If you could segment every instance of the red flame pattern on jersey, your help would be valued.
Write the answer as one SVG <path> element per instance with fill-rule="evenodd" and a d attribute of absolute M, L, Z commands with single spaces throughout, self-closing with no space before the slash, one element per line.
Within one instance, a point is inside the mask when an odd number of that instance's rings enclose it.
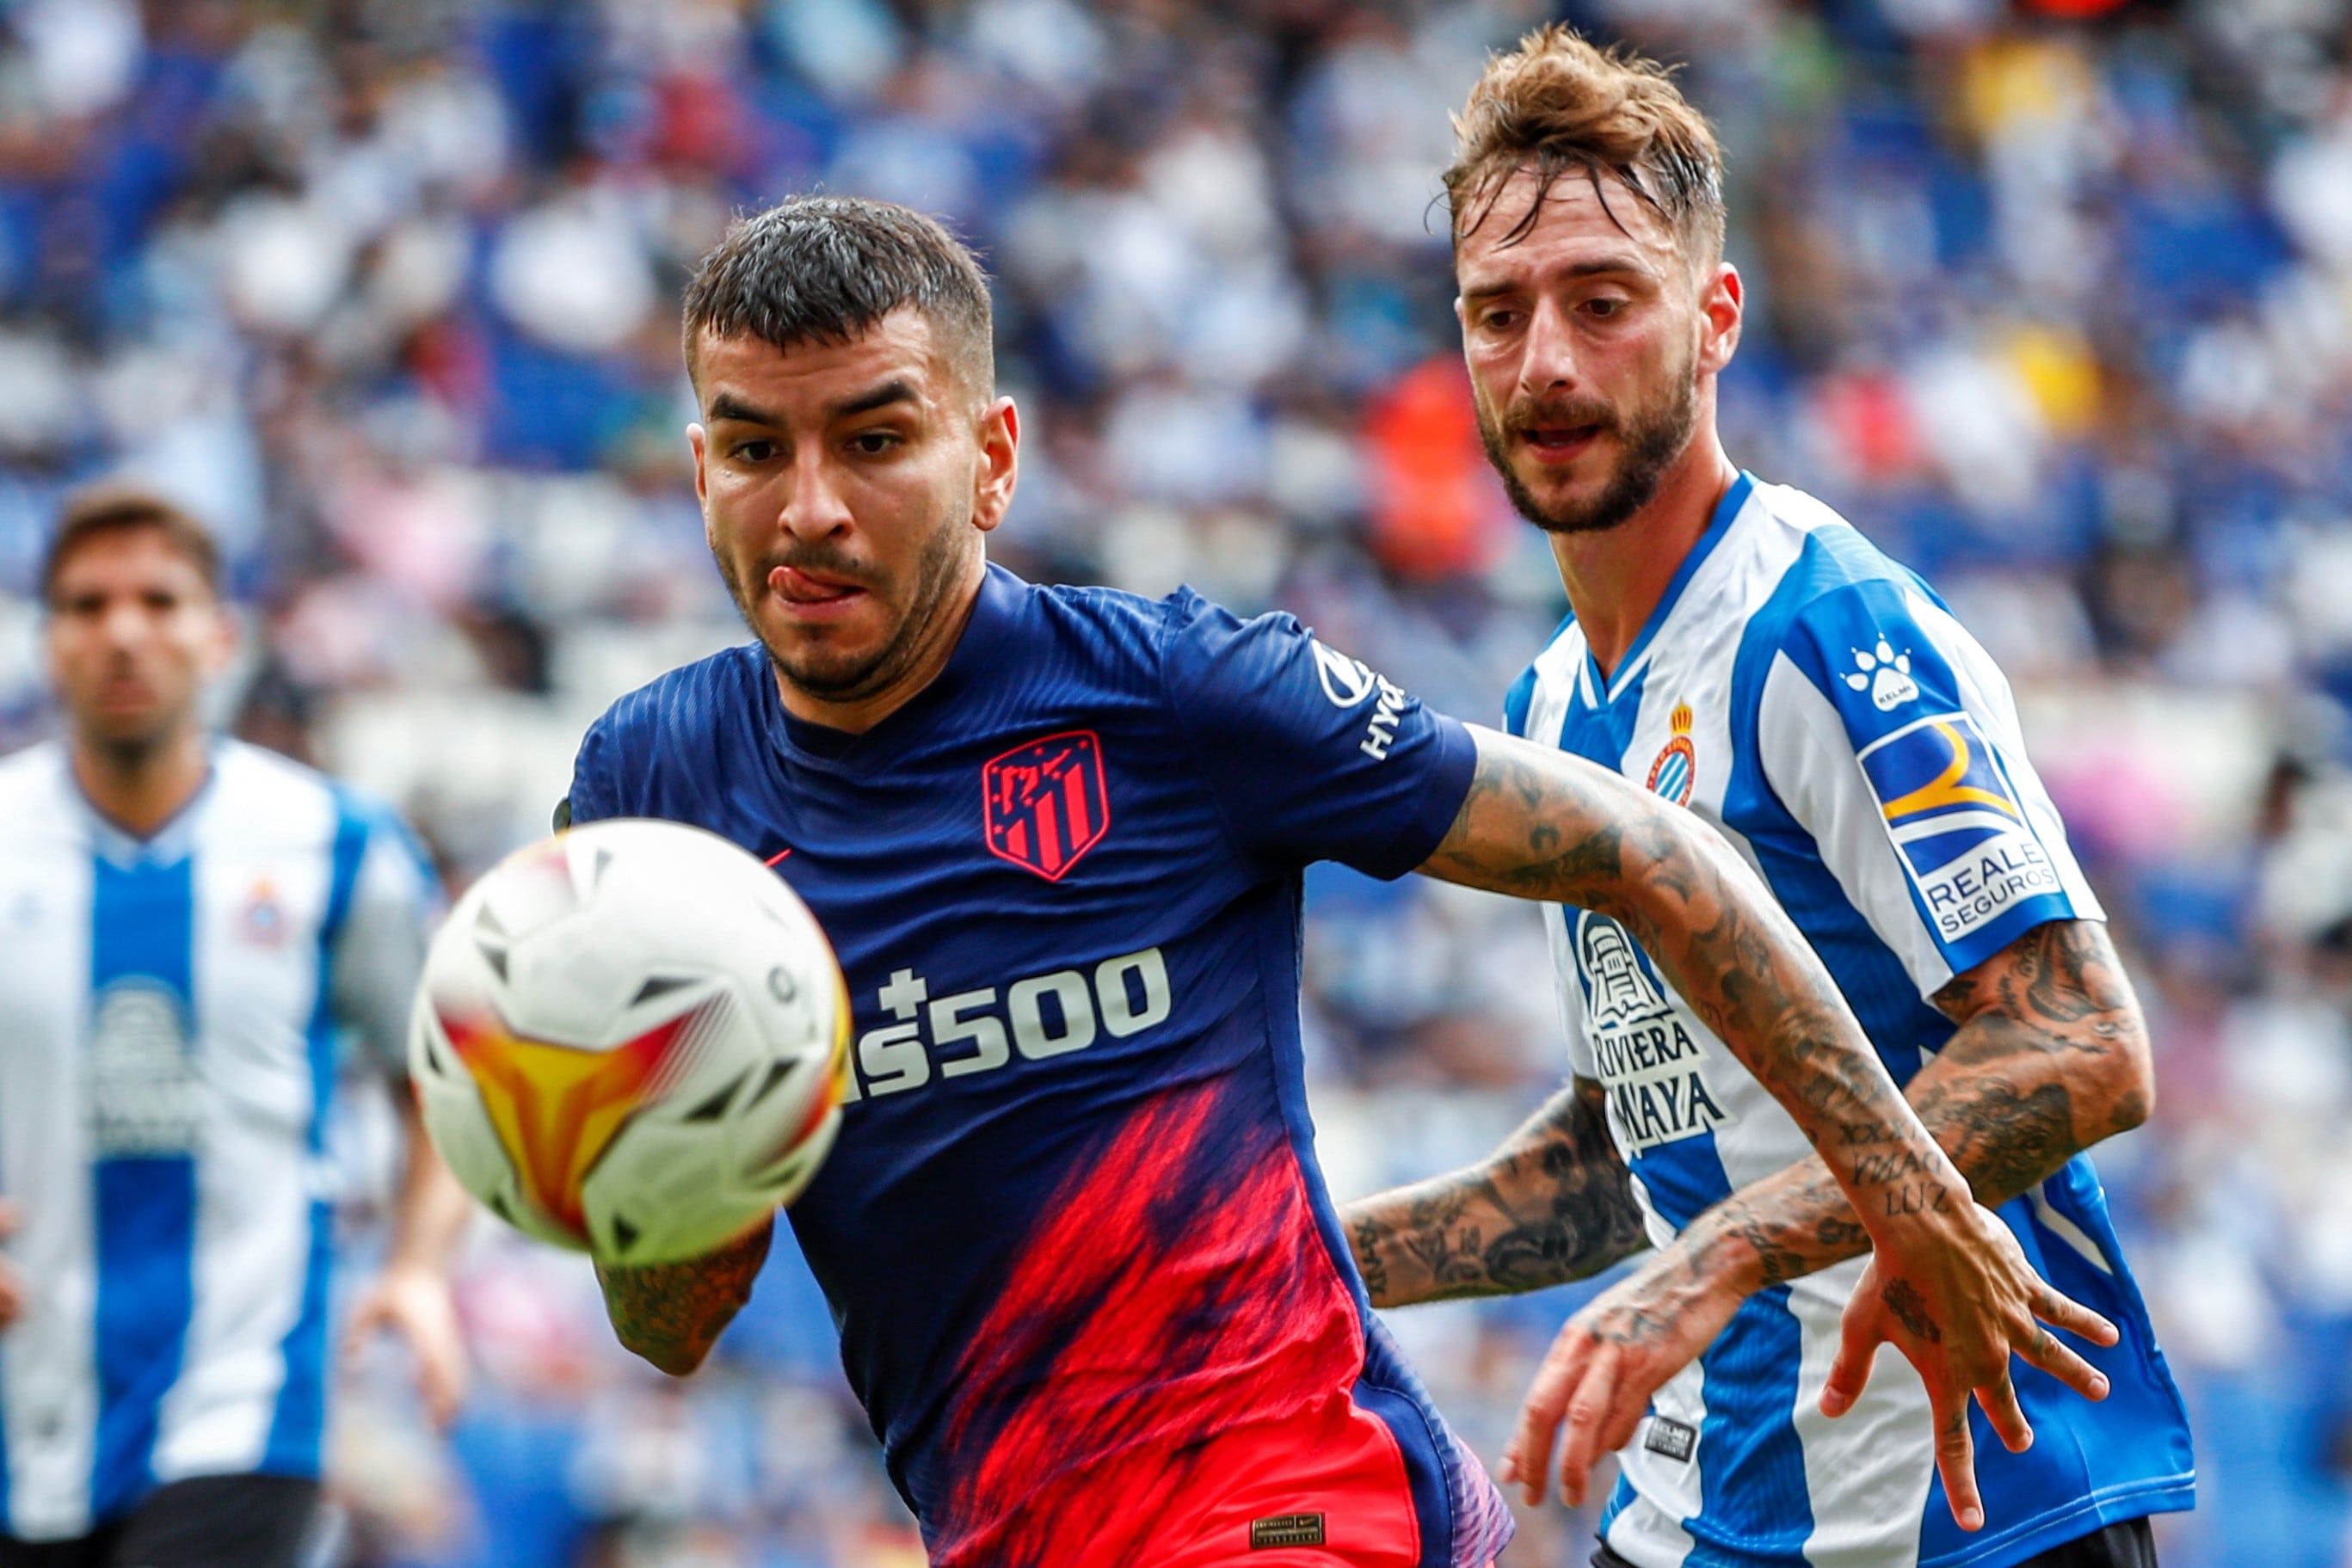
<path fill-rule="evenodd" d="M 937 1568 L 1127 1568 L 1167 1555 L 1160 1532 L 1198 1511 L 1187 1492 L 1201 1482 L 1206 1440 L 1241 1427 L 1344 1406 L 1365 1362 L 1360 1311 L 1319 1236 L 1297 1155 L 1278 1126 L 1229 1113 L 1226 1082 L 1217 1081 L 1156 1095 L 1055 1196 L 963 1361 L 945 1444 L 961 1473 L 932 1531 Z"/>

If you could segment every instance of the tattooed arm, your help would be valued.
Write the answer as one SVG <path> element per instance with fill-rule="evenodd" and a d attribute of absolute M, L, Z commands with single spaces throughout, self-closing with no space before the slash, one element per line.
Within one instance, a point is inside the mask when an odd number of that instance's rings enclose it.
<path fill-rule="evenodd" d="M 697 1369 L 725 1326 L 750 1299 L 753 1282 L 770 1250 L 774 1225 L 772 1220 L 712 1253 L 680 1263 L 634 1267 L 597 1262 L 596 1269 L 609 1316 L 622 1345 L 672 1376 L 683 1376 Z"/>
<path fill-rule="evenodd" d="M 1445 880 L 1594 911 L 1619 920 L 1732 1052 L 1794 1118 L 1854 1207 L 1877 1249 L 1903 1258 L 1964 1246 L 1979 1228 L 1964 1180 L 1909 1109 L 1816 956 L 1752 872 L 1698 819 L 1574 757 L 1484 730 L 1475 730 L 1479 757 L 1471 789 L 1448 835 L 1421 870 Z"/>
<path fill-rule="evenodd" d="M 1345 1208 L 1341 1217 L 1375 1307 L 1391 1307 L 1425 1301 L 1520 1292 L 1588 1276 L 1648 1246 L 1625 1166 L 1607 1132 L 1601 1084 L 1578 1078 L 1477 1166 L 1360 1201 Z"/>
<path fill-rule="evenodd" d="M 1986 1206 L 2001 1204 L 2058 1171 L 2079 1151 L 2145 1120 L 2154 1093 L 2144 1021 L 2103 925 L 2069 919 L 2041 925 L 1937 993 L 1936 1003 L 1960 1026 L 1937 1056 L 1912 1078 L 1906 1095 Z M 1704 1347 L 1749 1294 L 1867 1252 L 1871 1242 L 1822 1161 L 1811 1157 L 1740 1191 L 1697 1218 L 1668 1248 L 1571 1321 L 1538 1383 L 1513 1453 L 1534 1455 L 1574 1394 L 1570 1383 L 1595 1358 L 1611 1363 L 1612 1401 L 1640 1411 L 1658 1386 Z M 1933 1339 L 1934 1323 L 1906 1320 L 1906 1301 L 1864 1279 L 1822 1404 L 1832 1416 L 1849 1408 L 1866 1382 L 1876 1343 L 1889 1338 L 1912 1355 L 1911 1342 Z M 1969 1463 L 1964 1401 L 1938 1414 L 1938 1462 Z M 2053 1340 L 2042 1349 L 2077 1389 L 2100 1396 L 2106 1380 Z M 1612 1427 L 1586 1458 L 1572 1429 L 1562 1465 L 1588 1465 L 1614 1446 Z M 2067 1327 L 2056 1292 L 2046 1288 L 2039 1313 Z"/>
<path fill-rule="evenodd" d="M 1941 1418 L 1957 1413 L 1965 1437 L 1965 1407 L 1972 1390 L 2006 1443 L 2021 1449 L 2032 1437 L 2010 1379 L 2012 1353 L 2088 1388 L 2036 1320 L 2037 1312 L 2087 1333 L 2113 1334 L 2111 1325 L 2050 1290 L 2032 1271 L 2007 1228 L 1973 1202 L 1966 1181 L 1899 1093 L 1816 956 L 1752 872 L 1699 820 L 1578 758 L 1484 730 L 1474 730 L 1479 753 L 1471 788 L 1446 838 L 1421 870 L 1449 881 L 1589 909 L 1623 924 L 1701 1018 L 1798 1124 L 1869 1239 L 1877 1273 L 1872 1300 L 1918 1328 L 1896 1341 L 1922 1372 Z M 1982 1524 L 1970 1466 L 1945 1464 L 1945 1485 L 1964 1529 Z M 1552 1433 L 1548 1427 L 1517 1469 L 1535 1492 L 1543 1483 Z M 1580 1496 L 1584 1473 L 1563 1479 Z M 1590 1432 L 1571 1432 L 1570 1457 Z"/>
<path fill-rule="evenodd" d="M 1967 1177 L 1979 1204 L 1997 1207 L 2059 1171 L 2075 1154 L 2146 1121 L 2154 1090 L 2145 1021 L 2104 926 L 2087 920 L 2060 920 L 2040 925 L 1936 994 L 1936 1005 L 1959 1025 L 1939 1053 L 1916 1074 L 1906 1092 L 1923 1121 Z M 1745 1189 L 1699 1218 L 1685 1233 L 1694 1254 L 1712 1254 L 1709 1271 L 1726 1273 L 1746 1293 L 1863 1254 L 1869 1244 L 1818 1161 L 1808 1159 Z"/>
<path fill-rule="evenodd" d="M 1969 1179 L 1979 1202 L 1991 1207 L 2016 1197 L 2060 1170 L 2074 1155 L 2147 1119 L 2154 1083 L 2144 1020 L 2103 925 L 2065 919 L 2038 925 L 1937 993 L 1936 1003 L 1959 1025 L 1940 1052 L 1914 1076 L 1906 1095 Z M 1819 1163 L 1810 1158 L 1736 1195 L 1688 1228 L 1661 1266 L 1721 1281 L 1739 1295 L 1843 1261 L 1869 1249 L 1852 1213 Z M 1867 1380 L 1872 1354 L 1880 1340 L 1918 1332 L 1890 1301 L 1895 1323 L 1853 1319 L 1822 1398 L 1833 1416 L 1849 1407 Z"/>

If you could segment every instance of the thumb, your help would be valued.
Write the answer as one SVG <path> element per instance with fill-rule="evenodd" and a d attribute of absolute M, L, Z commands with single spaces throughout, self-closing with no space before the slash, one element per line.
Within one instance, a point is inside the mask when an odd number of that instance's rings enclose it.
<path fill-rule="evenodd" d="M 342 1335 L 342 1350 L 346 1360 L 355 1358 L 363 1352 L 371 1336 L 391 1321 L 391 1313 L 381 1291 L 370 1289 L 352 1309 Z"/>
<path fill-rule="evenodd" d="M 429 1352 L 419 1347 L 418 1386 L 429 1417 L 436 1427 L 446 1430 L 453 1423 L 465 1400 L 468 1380 L 463 1352 L 456 1345 L 437 1344 Z"/>
<path fill-rule="evenodd" d="M 1878 1345 L 1886 1340 L 1873 1293 L 1859 1290 L 1849 1301 L 1842 1316 L 1840 1349 L 1823 1387 L 1819 1405 L 1823 1415 L 1834 1418 L 1849 1411 L 1864 1390 L 1871 1376 Z"/>

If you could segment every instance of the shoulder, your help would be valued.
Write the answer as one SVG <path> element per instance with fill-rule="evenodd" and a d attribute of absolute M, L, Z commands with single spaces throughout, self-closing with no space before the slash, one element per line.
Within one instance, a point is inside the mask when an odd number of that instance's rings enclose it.
<path fill-rule="evenodd" d="M 0 807 L 25 808 L 57 794 L 64 776 L 65 761 L 61 747 L 55 741 L 42 741 L 0 758 Z"/>
<path fill-rule="evenodd" d="M 1074 680 L 1101 696 L 1181 696 L 1192 682 L 1216 679 L 1233 666 L 1231 655 L 1253 643 L 1255 633 L 1306 635 L 1294 618 L 1279 612 L 1244 619 L 1185 586 L 1159 598 L 1106 587 L 1019 584 L 1015 624 L 1020 627 L 1024 653 L 1047 664 L 1062 680 Z"/>
<path fill-rule="evenodd" d="M 393 816 L 389 803 L 369 792 L 281 754 L 243 741 L 223 738 L 214 743 L 214 765 L 220 796 L 248 811 L 299 805 L 331 811 L 337 815 L 373 819 Z"/>
<path fill-rule="evenodd" d="M 1897 633 L 1941 644 L 1958 630 L 1941 600 L 1919 574 L 1887 555 L 1825 502 L 1791 487 L 1759 484 L 1755 501 L 1762 512 L 1756 554 L 1770 564 L 1771 578 L 1751 621 L 1750 638 L 1804 664 L 1830 656 L 1852 664 L 1858 654 L 1871 654 L 1858 668 L 1874 668 L 1878 641 Z"/>
<path fill-rule="evenodd" d="M 1045 640 L 1107 674 L 1124 669 L 1139 673 L 1156 673 L 1169 632 L 1206 602 L 1187 587 L 1158 599 L 1118 589 L 1087 585 L 1041 585 L 1019 583 L 1018 619 L 1032 637 Z"/>
<path fill-rule="evenodd" d="M 423 858 L 413 835 L 392 804 L 381 796 L 268 749 L 226 737 L 215 743 L 216 819 L 248 832 L 273 835 L 301 828 L 331 838 L 342 852 L 355 856 L 373 841 L 398 845 Z"/>
<path fill-rule="evenodd" d="M 709 733 L 715 721 L 742 722 L 768 669 L 762 650 L 754 643 L 733 646 L 673 670 L 616 699 L 591 727 L 591 735 L 632 749 Z"/>
<path fill-rule="evenodd" d="M 56 741 L 45 740 L 0 758 L 0 837 L 47 837 L 72 818 L 73 803 L 63 749 Z"/>
<path fill-rule="evenodd" d="M 1825 505 L 1799 492 L 1771 486 L 1787 526 L 1802 530 L 1801 547 L 1748 637 L 1766 672 L 1757 715 L 1781 714 L 1790 701 L 1832 711 L 1847 737 L 1857 743 L 1880 738 L 1927 714 L 1961 710 L 2004 714 L 2010 704 L 2008 683 L 1991 658 L 1921 576 L 1885 554 Z"/>
<path fill-rule="evenodd" d="M 765 716 L 777 702 L 772 664 L 761 644 L 750 642 L 673 670 L 616 699 L 587 730 L 577 751 L 569 796 L 575 821 L 625 815 L 678 815 L 690 821 L 740 773 L 763 747 Z"/>

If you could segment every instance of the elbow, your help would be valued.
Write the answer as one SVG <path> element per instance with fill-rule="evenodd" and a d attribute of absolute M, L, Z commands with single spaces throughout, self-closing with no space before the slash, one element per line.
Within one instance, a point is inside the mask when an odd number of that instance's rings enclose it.
<path fill-rule="evenodd" d="M 2153 1113 L 2157 1092 L 2151 1047 L 2144 1019 L 2136 1008 L 2116 1017 L 2108 1032 L 2116 1046 L 2109 1055 L 2110 1098 L 2109 1135 L 2127 1132 L 2145 1124 Z"/>
<path fill-rule="evenodd" d="M 657 1370 L 674 1378 L 683 1378 L 697 1371 L 708 1354 L 705 1348 L 643 1347 L 628 1347 Z"/>
<path fill-rule="evenodd" d="M 1641 934 L 1659 934 L 1689 925 L 1695 896 L 1729 897 L 1728 879 L 1738 874 L 1727 867 L 1723 857 L 1737 855 L 1694 814 L 1643 793 L 1638 810 L 1627 812 L 1618 841 L 1617 874 L 1586 905 L 1619 920 Z"/>
<path fill-rule="evenodd" d="M 708 1341 L 689 1343 L 674 1341 L 632 1336 L 625 1332 L 616 1334 L 623 1348 L 667 1375 L 681 1378 L 696 1372 L 708 1356 L 711 1345 Z"/>

